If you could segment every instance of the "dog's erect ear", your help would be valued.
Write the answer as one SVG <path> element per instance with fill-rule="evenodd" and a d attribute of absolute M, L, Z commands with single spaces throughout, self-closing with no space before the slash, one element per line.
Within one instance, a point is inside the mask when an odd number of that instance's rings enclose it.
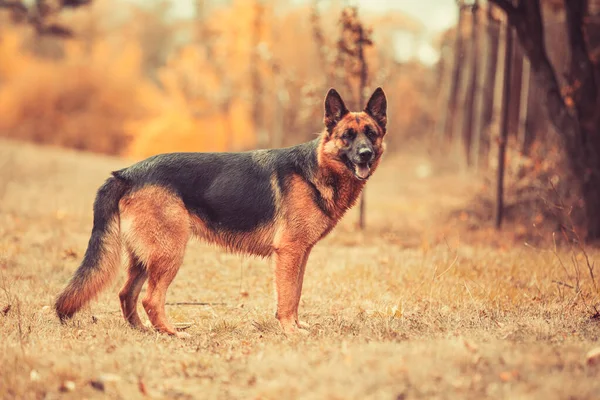
<path fill-rule="evenodd" d="M 385 132 L 387 121 L 387 102 L 385 94 L 381 87 L 378 87 L 374 92 L 368 102 L 366 107 L 364 111 L 372 117 L 380 126 Z"/>
<path fill-rule="evenodd" d="M 325 99 L 325 108 L 324 123 L 330 133 L 340 120 L 349 112 L 344 103 L 340 95 L 335 89 L 331 88 L 328 92 Z"/>

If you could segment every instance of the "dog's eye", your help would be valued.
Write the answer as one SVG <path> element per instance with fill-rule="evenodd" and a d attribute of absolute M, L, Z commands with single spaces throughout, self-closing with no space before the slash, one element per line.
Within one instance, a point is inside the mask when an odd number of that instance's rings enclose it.
<path fill-rule="evenodd" d="M 353 139 L 356 135 L 356 132 L 353 130 L 351 129 L 344 132 L 341 137 L 344 140 L 349 140 Z"/>
<path fill-rule="evenodd" d="M 372 140 L 376 139 L 377 135 L 375 131 L 369 128 L 368 127 L 365 131 L 366 136 L 371 140 Z"/>

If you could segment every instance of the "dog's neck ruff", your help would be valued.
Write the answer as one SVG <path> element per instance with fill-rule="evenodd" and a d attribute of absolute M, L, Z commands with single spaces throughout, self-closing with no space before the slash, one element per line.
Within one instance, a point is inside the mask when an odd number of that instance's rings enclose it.
<path fill-rule="evenodd" d="M 317 158 L 317 167 L 313 173 L 311 181 L 321 196 L 330 216 L 337 219 L 341 217 L 345 212 L 355 204 L 360 194 L 366 183 L 366 180 L 358 180 L 343 162 L 325 151 L 325 139 L 326 131 L 320 137 L 318 145 L 315 150 Z"/>

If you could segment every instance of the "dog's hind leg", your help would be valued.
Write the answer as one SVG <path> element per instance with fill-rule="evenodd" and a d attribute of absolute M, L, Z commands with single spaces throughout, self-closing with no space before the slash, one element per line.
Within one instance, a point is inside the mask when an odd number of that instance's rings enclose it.
<path fill-rule="evenodd" d="M 155 255 L 150 258 L 148 265 L 148 286 L 146 295 L 142 301 L 142 303 L 151 322 L 155 329 L 160 332 L 178 336 L 188 336 L 185 334 L 179 334 L 168 320 L 165 311 L 166 293 L 169 286 L 174 279 L 178 271 L 183 260 L 183 255 L 185 247 L 178 249 L 170 249 L 169 254 L 161 256 Z"/>
<path fill-rule="evenodd" d="M 142 304 L 154 328 L 160 332 L 180 336 L 187 336 L 178 334 L 173 326 L 166 317 L 165 308 L 166 293 L 169 286 L 175 277 L 182 263 L 187 243 L 191 235 L 190 216 L 179 197 L 160 187 L 147 187 L 133 193 L 122 201 L 122 227 L 126 244 L 145 268 L 144 278 L 147 274 L 148 282 L 147 291 Z M 123 297 L 132 301 L 126 304 L 128 315 L 133 308 L 132 303 L 143 283 L 142 276 L 130 276 L 127 287 L 130 294 Z"/>
<path fill-rule="evenodd" d="M 137 311 L 137 301 L 143 285 L 147 278 L 146 268 L 134 253 L 130 252 L 129 257 L 129 264 L 127 280 L 119 295 L 121 306 L 124 317 L 132 327 L 139 329 L 143 329 L 144 327 Z"/>

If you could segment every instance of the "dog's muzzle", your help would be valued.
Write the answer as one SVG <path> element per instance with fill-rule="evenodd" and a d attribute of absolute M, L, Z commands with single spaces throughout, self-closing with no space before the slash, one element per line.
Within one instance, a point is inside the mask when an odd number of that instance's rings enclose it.
<path fill-rule="evenodd" d="M 369 147 L 364 147 L 358 150 L 356 159 L 352 161 L 355 176 L 360 180 L 366 180 L 370 175 L 370 171 L 373 157 L 374 153 Z"/>

